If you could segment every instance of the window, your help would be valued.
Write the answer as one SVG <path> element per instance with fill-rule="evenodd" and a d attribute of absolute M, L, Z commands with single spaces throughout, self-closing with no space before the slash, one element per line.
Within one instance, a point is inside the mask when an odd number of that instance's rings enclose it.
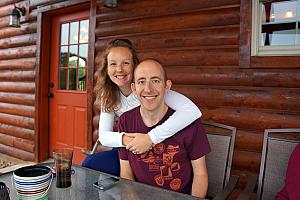
<path fill-rule="evenodd" d="M 88 55 L 88 40 L 89 20 L 83 20 L 67 23 L 61 24 L 60 47 L 60 56 L 59 79 L 59 89 L 64 90 L 69 90 L 86 91 L 86 75 Z"/>
<path fill-rule="evenodd" d="M 252 35 L 251 56 L 259 56 L 286 55 L 300 55 L 300 0 L 252 0 L 253 13 L 252 26 Z"/>

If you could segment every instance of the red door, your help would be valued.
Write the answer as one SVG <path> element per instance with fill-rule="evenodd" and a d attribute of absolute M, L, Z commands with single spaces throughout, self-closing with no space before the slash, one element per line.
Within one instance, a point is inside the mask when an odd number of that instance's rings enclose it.
<path fill-rule="evenodd" d="M 50 86 L 49 111 L 50 114 L 49 119 L 50 147 L 49 151 L 50 157 L 55 148 L 69 147 L 74 149 L 73 160 L 74 163 L 80 164 L 85 156 L 81 152 L 82 149 L 87 149 L 87 85 L 86 85 L 88 65 L 88 52 L 89 14 L 89 10 L 56 16 L 52 18 L 51 48 L 50 65 L 50 79 L 49 88 Z"/>

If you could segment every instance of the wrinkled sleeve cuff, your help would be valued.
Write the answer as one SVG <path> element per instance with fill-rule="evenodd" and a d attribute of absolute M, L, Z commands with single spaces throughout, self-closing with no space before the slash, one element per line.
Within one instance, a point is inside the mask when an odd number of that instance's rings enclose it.
<path fill-rule="evenodd" d="M 119 135 L 119 140 L 118 138 L 119 143 L 119 147 L 125 147 L 122 142 L 122 138 L 125 133 L 126 132 L 121 132 Z"/>
<path fill-rule="evenodd" d="M 155 134 L 153 130 L 151 130 L 148 134 L 152 142 L 155 144 L 159 143 L 158 140 L 158 139 Z"/>

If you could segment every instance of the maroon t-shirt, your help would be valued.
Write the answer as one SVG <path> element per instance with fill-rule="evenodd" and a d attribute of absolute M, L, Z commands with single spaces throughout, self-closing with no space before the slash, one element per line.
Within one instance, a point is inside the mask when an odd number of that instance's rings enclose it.
<path fill-rule="evenodd" d="M 188 194 L 191 194 L 191 190 L 193 178 L 193 172 L 191 162 L 191 160 L 195 160 L 200 158 L 210 152 L 210 146 L 206 135 L 199 119 L 173 136 L 160 143 L 155 145 L 149 152 L 143 154 L 137 155 L 134 154 L 124 148 L 119 148 L 119 157 L 123 160 L 129 160 L 130 165 L 134 174 L 136 181 L 155 186 Z M 119 132 L 147 133 L 156 126 L 161 124 L 169 118 L 174 112 L 170 107 L 166 114 L 158 124 L 152 127 L 147 127 L 143 121 L 140 112 L 140 106 L 139 106 L 123 114 L 119 120 Z"/>

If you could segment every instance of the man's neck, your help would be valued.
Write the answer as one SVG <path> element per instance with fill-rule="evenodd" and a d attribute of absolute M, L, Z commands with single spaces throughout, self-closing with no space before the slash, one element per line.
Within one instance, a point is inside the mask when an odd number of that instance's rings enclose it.
<path fill-rule="evenodd" d="M 151 127 L 157 124 L 165 115 L 168 109 L 168 106 L 164 103 L 162 106 L 154 110 L 151 111 L 144 109 L 141 105 L 140 110 L 140 111 L 142 118 L 143 121 L 147 127 Z"/>

